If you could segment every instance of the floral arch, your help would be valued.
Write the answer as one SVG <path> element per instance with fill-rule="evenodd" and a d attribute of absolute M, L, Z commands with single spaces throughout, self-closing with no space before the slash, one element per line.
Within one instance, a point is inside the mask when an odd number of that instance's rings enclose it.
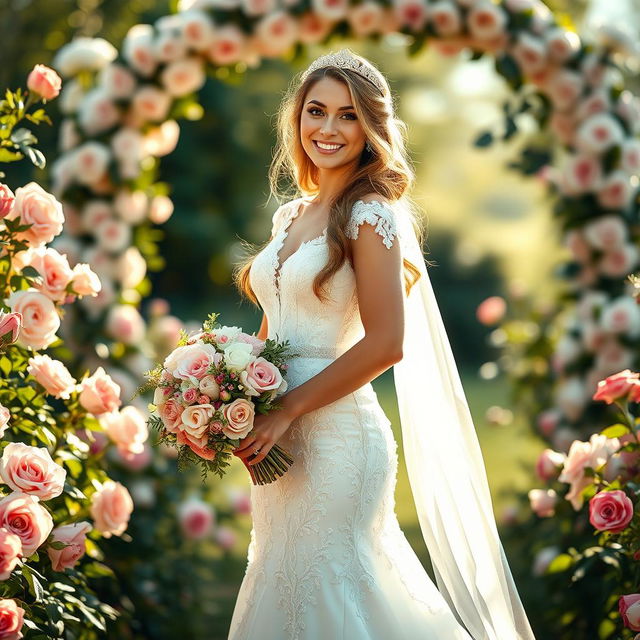
<path fill-rule="evenodd" d="M 171 115 L 177 102 L 195 97 L 210 73 L 222 78 L 257 68 L 263 58 L 299 58 L 309 44 L 335 43 L 345 37 L 376 40 L 397 32 L 406 36 L 409 56 L 430 44 L 447 57 L 468 49 L 476 57 L 492 55 L 497 69 L 513 90 L 513 99 L 505 108 L 504 140 L 518 134 L 518 117 L 525 113 L 535 121 L 539 131 L 552 134 L 529 143 L 511 166 L 524 174 L 545 179 L 568 258 L 557 270 L 567 285 L 556 307 L 537 319 L 537 334 L 509 343 L 512 381 L 535 429 L 556 449 L 567 452 L 572 441 L 598 430 L 611 408 L 591 400 L 600 379 L 638 364 L 640 310 L 629 275 L 639 266 L 638 229 L 640 154 L 640 100 L 625 88 L 622 66 L 632 46 L 611 29 L 595 42 L 585 42 L 538 0 L 365 0 L 357 3 L 346 0 L 183 0 L 175 13 L 130 29 L 119 50 L 101 39 L 78 38 L 60 50 L 53 64 L 66 80 L 61 102 L 65 117 L 60 129 L 60 154 L 52 168 L 53 193 L 64 203 L 67 235 L 59 240 L 69 256 L 90 263 L 104 285 L 100 296 L 88 299 L 80 311 L 92 337 L 76 348 L 88 358 L 98 356 L 113 365 L 124 356 L 137 377 L 147 363 L 137 359 L 137 347 L 147 328 L 136 306 L 149 292 L 146 270 L 163 267 L 153 241 L 153 226 L 164 224 L 174 209 L 164 185 L 153 182 L 158 161 L 177 146 L 180 128 Z M 516 335 L 522 318 L 510 318 L 499 329 L 506 337 Z M 476 145 L 489 146 L 497 136 L 479 132 Z"/>

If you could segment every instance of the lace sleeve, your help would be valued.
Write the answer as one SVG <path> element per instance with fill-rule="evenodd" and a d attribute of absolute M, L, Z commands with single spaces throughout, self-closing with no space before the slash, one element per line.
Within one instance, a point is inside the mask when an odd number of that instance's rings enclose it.
<path fill-rule="evenodd" d="M 358 199 L 353 205 L 351 217 L 346 229 L 346 235 L 352 239 L 357 239 L 360 225 L 366 222 L 375 227 L 375 231 L 380 235 L 385 246 L 390 249 L 393 245 L 394 239 L 397 234 L 397 230 L 396 223 L 393 211 L 389 205 L 380 201 L 374 200 L 367 202 Z"/>
<path fill-rule="evenodd" d="M 285 205 L 283 204 L 277 208 L 272 217 L 272 223 L 271 236 L 274 237 L 278 232 L 281 226 L 284 216 Z"/>

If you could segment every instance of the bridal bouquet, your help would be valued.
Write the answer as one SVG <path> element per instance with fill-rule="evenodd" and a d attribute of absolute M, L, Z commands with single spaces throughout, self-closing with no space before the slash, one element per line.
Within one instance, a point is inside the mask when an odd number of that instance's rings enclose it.
<path fill-rule="evenodd" d="M 160 442 L 178 448 L 178 469 L 184 471 L 191 463 L 200 464 L 203 482 L 210 471 L 222 477 L 234 450 L 252 430 L 255 413 L 265 414 L 280 407 L 275 398 L 286 391 L 287 383 L 282 374 L 287 369 L 288 341 L 281 343 L 268 339 L 264 341 L 233 326 L 220 326 L 217 322 L 218 314 L 212 313 L 202 325 L 202 329 L 190 337 L 183 330 L 177 348 L 165 358 L 164 363 L 145 373 L 148 382 L 139 388 L 140 393 L 155 387 L 148 424 L 160 432 Z M 268 484 L 285 473 L 294 460 L 280 446 L 274 445 L 262 461 L 254 465 L 246 465 L 254 484 Z"/>

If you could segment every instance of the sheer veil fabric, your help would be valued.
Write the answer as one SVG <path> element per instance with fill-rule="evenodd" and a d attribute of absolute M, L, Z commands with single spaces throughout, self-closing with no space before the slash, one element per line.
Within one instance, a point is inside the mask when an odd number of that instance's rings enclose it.
<path fill-rule="evenodd" d="M 405 459 L 420 525 L 432 562 L 438 587 L 459 621 L 464 624 L 475 640 L 535 640 L 510 570 L 497 529 L 482 454 L 459 374 L 428 274 L 423 254 L 408 214 L 408 203 L 403 199 L 393 205 L 403 255 L 419 269 L 421 276 L 404 300 L 405 326 L 403 359 L 394 365 L 394 379 L 399 409 Z"/>

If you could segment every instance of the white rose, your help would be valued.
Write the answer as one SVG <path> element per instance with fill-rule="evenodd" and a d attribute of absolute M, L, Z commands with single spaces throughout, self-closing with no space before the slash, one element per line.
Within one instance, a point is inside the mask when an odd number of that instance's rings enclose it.
<path fill-rule="evenodd" d="M 348 14 L 347 18 L 352 30 L 357 37 L 363 37 L 380 31 L 384 14 L 382 8 L 376 3 L 369 0 L 366 0 L 360 4 L 349 8 Z"/>
<path fill-rule="evenodd" d="M 598 263 L 598 267 L 601 273 L 609 277 L 615 278 L 627 275 L 633 271 L 638 263 L 640 257 L 638 247 L 634 244 L 625 244 L 620 247 L 606 252 Z"/>
<path fill-rule="evenodd" d="M 208 58 L 215 64 L 219 66 L 223 66 L 236 63 L 242 59 L 244 52 L 247 38 L 240 28 L 232 24 L 226 24 L 216 28 L 213 40 L 207 50 Z"/>
<path fill-rule="evenodd" d="M 117 280 L 121 282 L 123 288 L 134 288 L 139 285 L 146 275 L 147 267 L 145 259 L 136 246 L 131 246 L 124 251 L 116 260 L 114 267 L 114 275 Z"/>
<path fill-rule="evenodd" d="M 231 370 L 242 371 L 251 362 L 257 358 L 252 354 L 253 346 L 247 343 L 233 343 L 224 348 L 224 358 L 227 365 Z"/>
<path fill-rule="evenodd" d="M 586 238 L 593 247 L 602 250 L 610 250 L 618 248 L 625 242 L 627 235 L 627 227 L 620 217 L 615 215 L 606 215 L 588 223 L 584 228 L 584 233 Z"/>
<path fill-rule="evenodd" d="M 467 16 L 467 23 L 470 31 L 473 36 L 479 39 L 490 39 L 503 34 L 507 20 L 507 16 L 504 10 L 500 7 L 489 2 L 477 2 L 471 8 Z"/>
<path fill-rule="evenodd" d="M 640 172 L 640 140 L 627 138 L 622 145 L 621 169 L 627 173 L 632 174 Z"/>
<path fill-rule="evenodd" d="M 604 307 L 600 320 L 601 327 L 606 331 L 613 333 L 622 333 L 626 334 L 630 337 L 637 337 L 640 333 L 640 308 L 633 297 L 627 296 L 622 296 L 613 300 Z"/>
<path fill-rule="evenodd" d="M 114 209 L 121 219 L 131 225 L 139 224 L 146 218 L 148 207 L 148 198 L 145 192 L 141 190 L 130 191 L 129 189 L 119 189 L 114 200 Z"/>
<path fill-rule="evenodd" d="M 111 156 L 109 149 L 103 144 L 93 141 L 89 141 L 76 148 L 73 155 L 74 175 L 77 180 L 82 184 L 91 185 L 99 181 L 106 173 Z"/>
<path fill-rule="evenodd" d="M 605 208 L 612 209 L 618 209 L 627 207 L 634 191 L 634 187 L 632 187 L 632 178 L 634 182 L 638 179 L 621 170 L 615 170 L 607 175 L 604 179 L 597 193 L 597 198 L 600 205 Z"/>
<path fill-rule="evenodd" d="M 198 51 L 202 51 L 208 48 L 212 43 L 214 36 L 214 25 L 212 20 L 206 12 L 193 9 L 191 10 L 182 12 L 179 14 L 181 18 L 181 36 L 185 44 L 190 48 Z"/>
<path fill-rule="evenodd" d="M 546 44 L 543 40 L 522 30 L 518 35 L 516 43 L 512 50 L 513 55 L 525 74 L 530 74 L 535 73 L 543 69 L 547 64 L 547 48 Z"/>
<path fill-rule="evenodd" d="M 298 35 L 298 22 L 285 10 L 279 9 L 261 18 L 254 28 L 255 42 L 259 50 L 262 55 L 272 57 L 278 56 L 286 52 L 293 46 L 297 39 Z"/>
<path fill-rule="evenodd" d="M 61 122 L 59 137 L 59 148 L 63 151 L 68 151 L 78 145 L 81 141 L 81 139 L 74 120 L 70 118 L 66 118 Z"/>
<path fill-rule="evenodd" d="M 555 394 L 556 404 L 570 421 L 576 420 L 580 415 L 588 400 L 585 387 L 581 379 L 577 376 L 571 376 L 563 381 L 556 387 Z"/>
<path fill-rule="evenodd" d="M 167 65 L 163 70 L 160 76 L 161 82 L 169 94 L 176 97 L 180 97 L 191 93 L 199 89 L 205 84 L 206 76 L 202 60 L 192 57 L 175 61 Z"/>
<path fill-rule="evenodd" d="M 92 136 L 105 131 L 113 127 L 120 120 L 120 112 L 105 89 L 101 87 L 96 87 L 87 93 L 79 106 L 78 115 L 78 121 L 85 133 Z"/>
<path fill-rule="evenodd" d="M 52 66 L 64 76 L 74 76 L 83 70 L 99 71 L 115 59 L 118 54 L 117 49 L 103 38 L 87 37 L 83 36 L 75 38 L 69 43 L 60 48 L 56 54 Z"/>
<path fill-rule="evenodd" d="M 94 231 L 98 246 L 108 252 L 118 253 L 131 244 L 131 227 L 122 220 L 112 219 L 102 221 Z"/>
<path fill-rule="evenodd" d="M 319 16 L 333 21 L 340 20 L 346 17 L 348 11 L 349 3 L 343 0 L 338 2 L 330 2 L 327 0 L 312 0 L 311 5 L 311 9 L 313 13 Z"/>
<path fill-rule="evenodd" d="M 132 107 L 135 114 L 140 118 L 146 121 L 151 121 L 155 122 L 164 120 L 167 116 L 171 105 L 171 96 L 165 91 L 157 87 L 150 85 L 145 85 L 138 89 L 132 100 Z"/>
<path fill-rule="evenodd" d="M 621 144 L 625 137 L 624 131 L 618 121 L 610 115 L 606 113 L 597 113 L 586 119 L 579 127 L 577 131 L 576 141 L 576 145 L 579 150 L 588 153 L 599 154 L 610 148 L 611 146 Z"/>
<path fill-rule="evenodd" d="M 131 127 L 122 127 L 111 137 L 111 144 L 115 157 L 121 160 L 141 160 L 144 156 L 144 138 L 140 131 Z"/>
<path fill-rule="evenodd" d="M 63 86 L 58 101 L 62 113 L 69 115 L 76 112 L 85 94 L 85 92 L 82 86 L 76 79 L 68 80 Z"/>
<path fill-rule="evenodd" d="M 83 229 L 88 232 L 93 232 L 97 226 L 105 220 L 113 218 L 112 217 L 113 210 L 109 202 L 105 200 L 90 200 L 84 207 L 82 211 L 81 218 Z"/>
<path fill-rule="evenodd" d="M 131 67 L 141 75 L 145 77 L 151 76 L 157 67 L 157 61 L 154 54 L 153 43 L 153 26 L 145 24 L 137 24 L 130 28 L 125 37 L 122 49 L 122 55 Z"/>
<path fill-rule="evenodd" d="M 560 27 L 552 27 L 545 32 L 543 36 L 545 39 L 550 58 L 557 63 L 562 63 L 575 54 L 580 48 L 580 38 L 575 32 L 564 29 Z"/>
<path fill-rule="evenodd" d="M 165 63 L 174 61 L 180 59 L 186 55 L 187 51 L 187 47 L 182 38 L 175 31 L 164 31 L 159 33 L 153 44 L 154 57 L 158 60 Z"/>
<path fill-rule="evenodd" d="M 133 94 L 136 84 L 135 76 L 125 67 L 119 64 L 110 64 L 100 71 L 98 78 L 98 83 L 107 93 L 111 97 L 115 99 L 126 98 Z"/>
<path fill-rule="evenodd" d="M 577 72 L 565 69 L 560 69 L 552 73 L 546 85 L 547 91 L 555 108 L 562 110 L 566 110 L 572 107 L 581 94 L 584 84 L 583 76 Z"/>

